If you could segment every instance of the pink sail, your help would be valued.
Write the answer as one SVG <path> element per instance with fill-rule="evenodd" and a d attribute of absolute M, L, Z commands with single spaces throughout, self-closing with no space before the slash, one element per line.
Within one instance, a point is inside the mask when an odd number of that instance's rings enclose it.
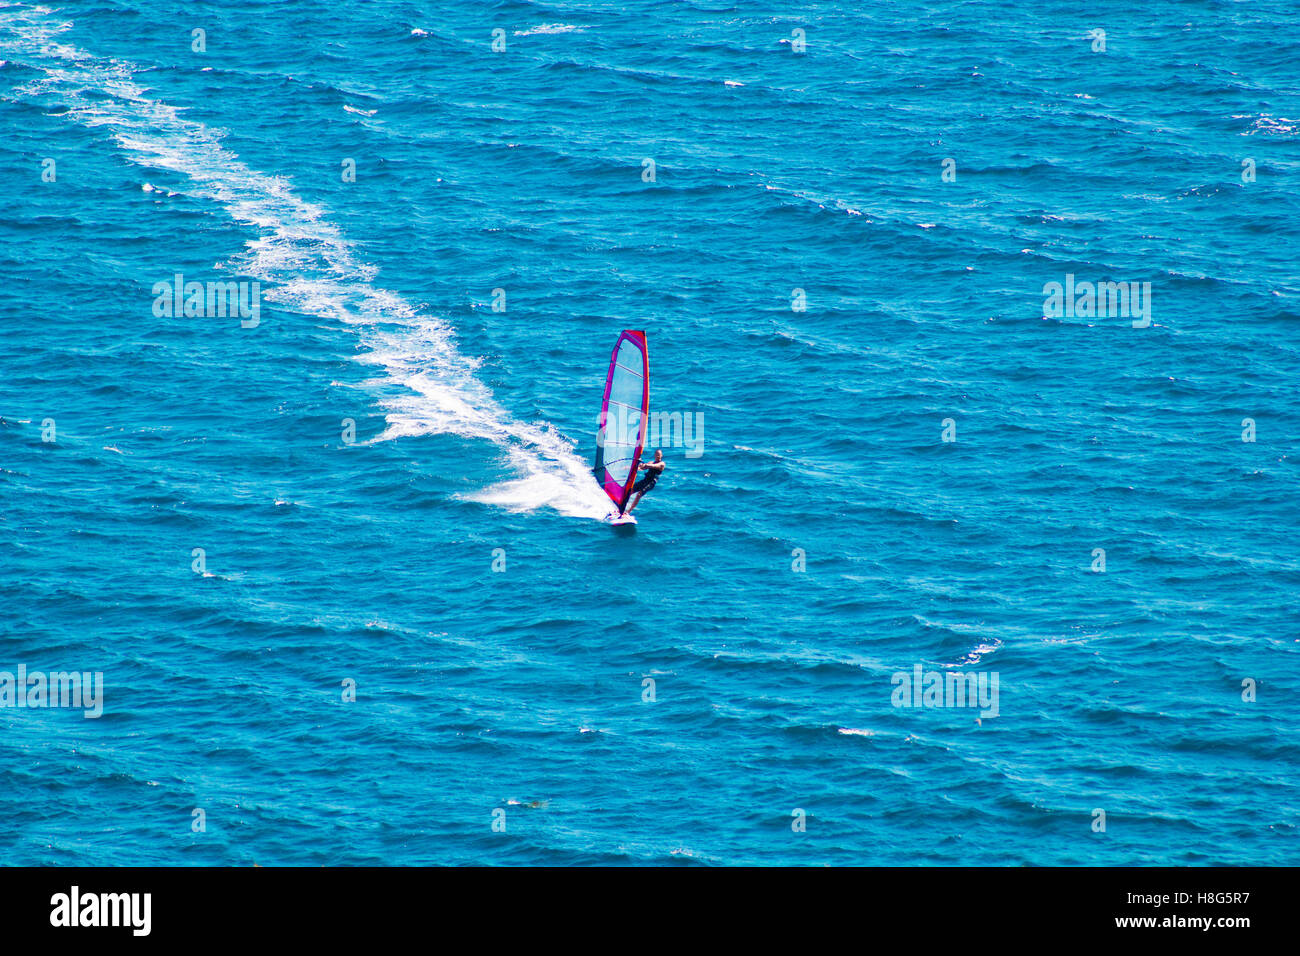
<path fill-rule="evenodd" d="M 625 507 L 636 479 L 637 469 L 645 442 L 648 414 L 648 350 L 645 332 L 636 330 L 624 330 L 617 340 L 612 353 L 599 420 L 595 469 L 596 478 L 620 512 Z"/>

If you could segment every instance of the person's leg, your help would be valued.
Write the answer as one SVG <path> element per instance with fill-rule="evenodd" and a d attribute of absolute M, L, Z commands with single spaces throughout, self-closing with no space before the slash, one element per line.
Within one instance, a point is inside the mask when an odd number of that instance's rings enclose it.
<path fill-rule="evenodd" d="M 646 487 L 648 479 L 642 478 L 632 485 L 631 493 L 636 496 L 632 501 L 632 503 L 622 514 L 631 514 L 632 510 L 640 500 L 648 488 Z"/>

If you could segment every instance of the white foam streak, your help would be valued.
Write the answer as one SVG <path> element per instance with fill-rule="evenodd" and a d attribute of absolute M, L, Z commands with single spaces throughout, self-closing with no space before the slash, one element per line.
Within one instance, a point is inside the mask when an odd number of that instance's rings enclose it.
<path fill-rule="evenodd" d="M 219 203 L 232 218 L 260 232 L 228 268 L 262 282 L 265 297 L 290 311 L 321 317 L 354 328 L 366 350 L 356 358 L 381 373 L 369 382 L 386 414 L 386 429 L 371 443 L 434 434 L 449 434 L 496 444 L 520 477 L 465 497 L 520 512 L 549 507 L 569 516 L 601 517 L 610 505 L 570 443 L 548 425 L 517 422 L 474 376 L 479 363 L 456 350 L 454 330 L 443 320 L 422 313 L 398 295 L 372 285 L 377 269 L 356 259 L 346 238 L 325 217 L 325 210 L 296 196 L 288 179 L 252 170 L 222 143 L 221 133 L 182 116 L 180 109 L 148 97 L 148 90 L 135 81 L 140 68 L 128 62 L 98 58 L 56 39 L 73 25 L 49 19 L 49 9 L 0 5 L 0 51 L 43 71 L 43 78 L 16 92 L 20 97 L 55 97 L 70 118 L 90 128 L 106 128 L 133 163 L 181 174 L 194 185 L 186 194 Z"/>

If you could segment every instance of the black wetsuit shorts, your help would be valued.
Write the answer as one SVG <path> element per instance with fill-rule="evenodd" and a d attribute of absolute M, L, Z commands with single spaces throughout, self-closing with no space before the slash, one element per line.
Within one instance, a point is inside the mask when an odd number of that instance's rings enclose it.
<path fill-rule="evenodd" d="M 645 476 L 633 485 L 632 493 L 647 492 L 653 489 L 661 476 L 664 468 L 647 468 Z"/>

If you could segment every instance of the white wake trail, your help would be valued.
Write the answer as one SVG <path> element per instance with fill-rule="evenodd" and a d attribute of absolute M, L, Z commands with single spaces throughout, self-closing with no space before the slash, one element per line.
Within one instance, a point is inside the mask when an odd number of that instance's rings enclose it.
<path fill-rule="evenodd" d="M 182 173 L 194 186 L 187 194 L 218 202 L 234 220 L 255 228 L 261 234 L 227 268 L 265 283 L 264 296 L 292 311 L 323 317 L 354 328 L 366 350 L 356 360 L 377 369 L 377 403 L 385 409 L 386 429 L 373 443 L 434 433 L 489 441 L 500 448 L 520 477 L 465 497 L 520 512 L 549 507 L 565 515 L 599 518 L 609 504 L 571 443 L 550 426 L 519 422 L 497 403 L 490 390 L 475 377 L 479 362 L 458 352 L 453 329 L 444 320 L 422 313 L 400 296 L 371 284 L 377 269 L 353 256 L 351 244 L 325 216 L 325 210 L 294 195 L 289 179 L 254 171 L 222 144 L 221 133 L 182 116 L 182 109 L 154 99 L 136 80 L 141 68 L 131 62 L 95 57 L 63 41 L 73 24 L 49 8 L 0 5 L 0 50 L 3 56 L 42 71 L 42 78 L 14 92 L 21 98 L 55 97 L 73 121 L 109 132 L 132 163 Z"/>

